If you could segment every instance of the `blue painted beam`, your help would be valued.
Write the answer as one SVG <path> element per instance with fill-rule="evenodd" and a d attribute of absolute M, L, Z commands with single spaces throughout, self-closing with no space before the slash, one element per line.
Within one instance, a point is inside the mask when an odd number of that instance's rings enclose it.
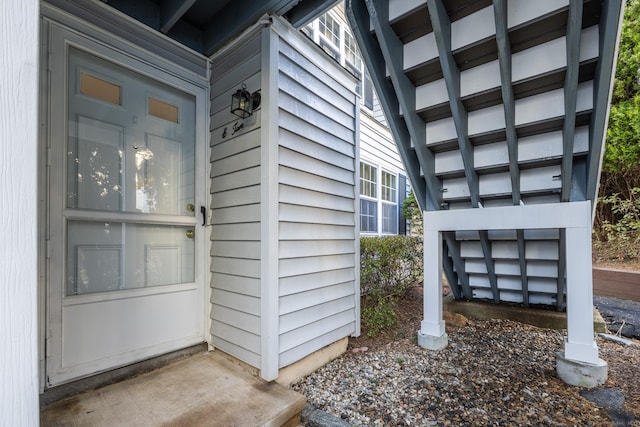
<path fill-rule="evenodd" d="M 403 114 L 402 118 L 406 124 L 410 137 L 410 141 L 417 157 L 426 183 L 427 192 L 426 203 L 426 210 L 432 211 L 440 209 L 442 202 L 442 186 L 440 181 L 435 175 L 435 156 L 426 146 L 426 124 L 416 112 L 416 105 L 415 86 L 404 73 L 403 66 L 403 54 L 404 48 L 401 41 L 394 32 L 389 23 L 388 14 L 388 2 L 365 0 L 370 20 L 373 25 L 379 47 L 390 75 L 392 84 L 401 110 Z"/>
<path fill-rule="evenodd" d="M 524 230 L 519 229 L 516 230 L 517 238 L 518 256 L 519 254 L 519 265 L 521 276 L 521 286 L 523 297 L 523 303 L 525 307 L 529 307 L 529 291 L 527 271 L 526 260 L 526 250 L 524 236 Z"/>
<path fill-rule="evenodd" d="M 427 191 L 426 182 L 422 174 L 419 162 L 411 146 L 411 139 L 405 122 L 399 114 L 399 102 L 392 84 L 386 79 L 385 62 L 377 42 L 369 30 L 369 15 L 363 0 L 348 0 L 346 12 L 352 31 L 371 77 L 391 130 L 401 158 L 408 176 L 411 182 L 416 199 L 421 210 L 425 210 L 427 205 Z"/>
<path fill-rule="evenodd" d="M 258 2 L 254 0 L 235 0 L 228 3 L 226 7 L 216 14 L 212 21 L 206 25 L 206 30 L 203 37 L 203 53 L 208 56 L 212 55 L 224 44 L 258 21 L 260 17 L 267 13 L 282 14 L 298 3 L 298 0 L 267 0 Z"/>
<path fill-rule="evenodd" d="M 566 255 L 562 256 L 566 253 L 566 229 L 559 229 L 559 257 L 558 267 L 557 288 L 557 292 L 556 307 L 557 311 L 563 311 L 565 308 L 565 298 L 564 298 L 566 287 Z"/>
<path fill-rule="evenodd" d="M 460 71 L 453 57 L 451 46 L 451 25 L 445 7 L 441 0 L 428 0 L 427 4 L 438 51 L 441 66 L 448 94 L 450 107 L 456 130 L 458 143 L 463 162 L 465 174 L 469 188 L 472 207 L 478 207 L 480 202 L 479 193 L 479 182 L 477 174 L 474 168 L 473 149 L 468 134 L 468 114 L 462 102 L 460 92 Z"/>
<path fill-rule="evenodd" d="M 518 138 L 515 123 L 515 97 L 512 82 L 512 60 L 507 18 L 508 16 L 507 0 L 493 0 L 496 34 L 501 82 L 501 88 L 505 120 L 505 127 L 507 142 L 512 195 L 512 201 L 514 205 L 519 205 L 521 200 L 520 181 L 520 170 L 518 162 Z M 528 279 L 526 269 L 526 258 L 524 236 L 524 230 L 516 230 L 517 244 L 523 302 L 525 306 L 529 306 Z"/>
<path fill-rule="evenodd" d="M 564 89 L 564 98 L 565 114 L 563 128 L 563 154 L 561 166 L 561 202 L 566 202 L 571 201 L 573 168 L 573 152 L 575 132 L 577 93 L 579 70 L 579 60 L 582 25 L 583 5 L 583 0 L 573 0 L 570 2 L 566 37 L 566 45 L 567 67 Z"/>
<path fill-rule="evenodd" d="M 176 23 L 189 9 L 195 2 L 197 0 L 166 0 L 161 4 L 160 15 L 160 31 L 166 35 Z"/>
<path fill-rule="evenodd" d="M 594 104 L 590 124 L 590 141 L 587 168 L 587 200 L 591 200 L 594 207 L 597 195 L 603 152 L 604 139 L 608 116 L 610 97 L 610 82 L 613 76 L 617 36 L 622 26 L 620 22 L 622 12 L 623 0 L 604 0 L 602 7 L 602 13 L 599 25 L 599 58 L 594 79 Z"/>
<path fill-rule="evenodd" d="M 455 232 L 442 232 L 443 238 L 449 250 L 449 255 L 455 268 L 457 275 L 462 287 L 462 293 L 465 299 L 470 300 L 474 297 L 471 290 L 469 282 L 469 276 L 465 268 L 465 261 L 461 258 L 460 244 L 455 237 Z"/>
<path fill-rule="evenodd" d="M 474 167 L 474 158 L 473 147 L 468 136 L 468 114 L 462 102 L 460 91 L 460 71 L 453 57 L 451 46 L 451 23 L 442 0 L 428 0 L 427 4 L 438 51 L 441 66 L 448 94 L 450 107 L 456 130 L 459 149 L 462 157 L 465 175 L 469 189 L 472 207 L 476 208 L 480 206 L 479 181 L 477 173 Z M 479 231 L 480 239 L 493 297 L 495 304 L 500 301 L 494 262 L 491 256 L 491 248 L 487 231 Z"/>
<path fill-rule="evenodd" d="M 453 258 L 447 254 L 449 254 L 449 249 L 447 244 L 445 240 L 443 240 L 443 270 L 448 283 L 453 295 L 456 300 L 460 300 L 463 296 L 462 292 L 462 288 L 458 280 L 458 276 L 454 269 Z"/>
<path fill-rule="evenodd" d="M 507 0 L 493 0 L 496 34 L 501 82 L 501 87 L 505 119 L 509 162 L 509 167 L 512 191 L 512 200 L 514 205 L 518 205 L 521 199 L 520 188 L 520 175 L 518 161 L 518 139 L 515 124 L 515 99 L 512 82 L 512 61 L 510 43 L 508 32 L 507 21 L 508 12 L 507 7 Z"/>
<path fill-rule="evenodd" d="M 286 17 L 295 28 L 299 28 L 314 20 L 317 17 L 332 8 L 342 0 L 303 0 L 286 13 Z"/>

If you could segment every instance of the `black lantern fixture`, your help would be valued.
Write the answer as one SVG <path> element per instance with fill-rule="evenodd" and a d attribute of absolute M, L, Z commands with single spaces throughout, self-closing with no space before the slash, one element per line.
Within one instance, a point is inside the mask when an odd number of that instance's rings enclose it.
<path fill-rule="evenodd" d="M 260 93 L 257 91 L 252 94 L 248 92 L 244 83 L 243 83 L 240 90 L 239 88 L 232 96 L 231 109 L 231 113 L 243 119 L 251 116 L 254 110 L 259 107 L 261 99 Z"/>

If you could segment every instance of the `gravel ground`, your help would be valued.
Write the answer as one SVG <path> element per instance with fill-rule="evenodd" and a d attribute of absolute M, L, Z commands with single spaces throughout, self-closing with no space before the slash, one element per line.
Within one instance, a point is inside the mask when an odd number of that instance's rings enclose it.
<path fill-rule="evenodd" d="M 450 346 L 438 352 L 425 350 L 417 346 L 415 338 L 405 337 L 392 340 L 375 348 L 353 347 L 344 355 L 292 386 L 306 396 L 310 404 L 354 426 L 530 426 L 535 425 L 558 426 L 640 426 L 640 367 L 640 345 L 626 346 L 598 339 L 601 355 L 610 365 L 609 380 L 601 389 L 620 397 L 615 402 L 596 404 L 581 395 L 581 389 L 564 384 L 556 375 L 556 352 L 562 349 L 564 332 L 544 329 L 505 320 L 478 321 L 470 320 L 466 325 L 448 328 Z"/>

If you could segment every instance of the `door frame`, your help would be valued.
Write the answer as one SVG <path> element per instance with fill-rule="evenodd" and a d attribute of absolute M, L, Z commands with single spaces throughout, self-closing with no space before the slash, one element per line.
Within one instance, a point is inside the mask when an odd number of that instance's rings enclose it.
<path fill-rule="evenodd" d="M 66 123 L 54 122 L 51 115 L 55 108 L 66 110 L 66 84 L 61 87 L 51 83 L 51 61 L 60 60 L 66 71 L 66 59 L 52 56 L 53 37 L 62 35 L 73 44 L 97 56 L 193 95 L 195 100 L 196 188 L 197 195 L 207 208 L 207 219 L 205 227 L 198 225 L 195 232 L 204 236 L 197 243 L 196 250 L 200 252 L 196 258 L 196 282 L 202 282 L 202 300 L 199 304 L 201 342 L 209 342 L 210 272 L 208 267 L 210 243 L 208 226 L 210 213 L 209 174 L 209 143 L 208 116 L 210 86 L 208 76 L 197 74 L 135 45 L 134 41 L 121 39 L 79 19 L 43 3 L 41 30 L 40 122 L 41 126 L 40 143 L 39 210 L 38 214 L 39 244 L 39 351 L 40 391 L 48 387 L 47 358 L 51 353 L 50 321 L 55 317 L 55 308 L 51 307 L 49 284 L 56 274 L 60 277 L 65 265 L 55 265 L 51 260 L 53 251 L 60 250 L 51 245 L 52 232 L 63 231 L 61 226 L 52 227 L 51 218 L 56 209 L 63 209 L 63 201 L 51 197 L 52 156 L 55 156 L 55 143 L 52 148 L 52 138 L 65 132 Z M 64 105 L 52 105 L 52 99 L 64 99 Z M 196 224 L 202 224 L 198 208 L 196 214 Z M 193 56 L 193 52 L 185 50 L 185 56 Z"/>

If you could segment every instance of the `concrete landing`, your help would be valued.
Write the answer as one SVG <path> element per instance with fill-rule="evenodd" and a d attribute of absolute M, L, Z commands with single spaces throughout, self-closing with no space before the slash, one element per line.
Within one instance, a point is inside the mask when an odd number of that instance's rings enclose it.
<path fill-rule="evenodd" d="M 303 396 L 274 382 L 267 383 L 253 376 L 216 351 L 193 356 L 170 364 L 154 371 L 50 404 L 41 410 L 41 426 L 254 426 L 296 426 L 299 422 L 299 416 L 307 401 Z"/>

